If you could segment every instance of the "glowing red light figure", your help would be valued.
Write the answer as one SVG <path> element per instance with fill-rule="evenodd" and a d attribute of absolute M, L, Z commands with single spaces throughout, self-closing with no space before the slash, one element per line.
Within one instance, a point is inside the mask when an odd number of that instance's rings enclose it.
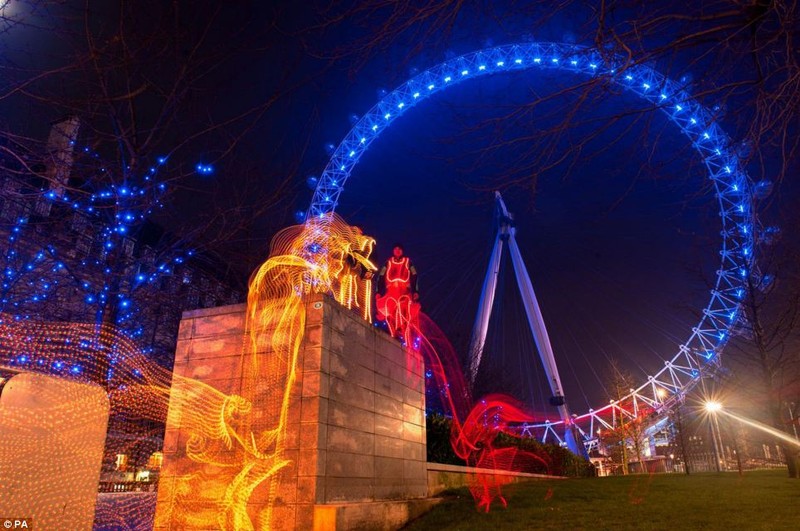
<path fill-rule="evenodd" d="M 417 276 L 417 271 L 409 258 L 405 256 L 402 245 L 395 245 L 393 249 L 393 255 L 380 270 L 378 276 L 378 286 L 384 285 L 384 294 L 376 294 L 377 320 L 386 320 L 391 335 L 401 338 L 410 343 L 410 329 L 419 327 L 418 322 L 420 309 Z"/>

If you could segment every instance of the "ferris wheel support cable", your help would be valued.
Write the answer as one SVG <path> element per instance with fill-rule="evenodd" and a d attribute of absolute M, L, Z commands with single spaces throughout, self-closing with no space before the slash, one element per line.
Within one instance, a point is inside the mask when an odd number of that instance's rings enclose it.
<path fill-rule="evenodd" d="M 532 284 L 514 236 L 513 226 L 510 230 L 509 247 L 518 285 L 534 339 L 545 370 L 553 398 L 566 429 L 564 433 L 568 448 L 577 455 L 588 457 L 584 444 L 579 444 L 564 396 L 563 389 L 549 338 Z"/>
<path fill-rule="evenodd" d="M 474 328 L 471 347 L 470 377 L 474 380 L 479 366 L 495 296 L 504 241 L 507 243 L 519 291 L 530 329 L 545 372 L 552 395 L 551 404 L 557 408 L 561 420 L 565 427 L 564 436 L 568 448 L 577 455 L 587 457 L 586 447 L 579 442 L 580 438 L 573 424 L 564 396 L 563 388 L 549 337 L 532 283 L 516 240 L 513 217 L 509 212 L 499 192 L 495 192 L 495 196 L 499 221 L 498 233 L 490 260 Z"/>

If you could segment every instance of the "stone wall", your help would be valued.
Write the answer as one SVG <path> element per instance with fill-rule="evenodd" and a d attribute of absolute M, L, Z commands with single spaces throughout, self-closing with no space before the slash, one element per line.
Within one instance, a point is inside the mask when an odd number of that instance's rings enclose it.
<path fill-rule="evenodd" d="M 217 462 L 200 462 L 187 455 L 187 446 L 197 433 L 190 417 L 194 412 L 203 417 L 200 407 L 207 402 L 213 407 L 215 398 L 242 394 L 244 329 L 245 304 L 186 312 L 180 324 L 173 373 L 173 378 L 163 452 L 164 457 L 160 474 L 154 529 L 218 529 L 216 518 L 222 507 L 220 492 L 224 492 L 230 477 L 221 464 L 224 460 L 236 461 L 237 457 L 233 448 L 217 450 Z M 198 404 L 183 402 L 188 393 L 184 382 L 189 382 L 199 398 Z"/>
<path fill-rule="evenodd" d="M 562 476 L 551 476 L 543 474 L 537 474 L 500 470 L 496 470 L 454 465 L 435 463 L 427 463 L 428 496 L 435 496 L 445 491 L 470 486 L 470 481 L 476 474 L 490 479 L 490 484 L 501 485 L 536 480 L 549 479 L 567 479 Z"/>
<path fill-rule="evenodd" d="M 251 493 L 247 510 L 255 525 L 268 517 L 274 529 L 305 529 L 330 524 L 341 527 L 342 521 L 313 522 L 332 512 L 328 508 L 356 503 L 398 502 L 427 496 L 423 364 L 418 354 L 405 351 L 400 344 L 327 297 L 314 296 L 307 299 L 304 339 L 298 361 L 298 374 L 290 393 L 284 457 L 291 462 L 271 481 L 266 481 Z M 200 382 L 211 387 L 208 402 L 229 395 L 238 395 L 246 388 L 261 389 L 262 394 L 274 393 L 274 389 L 264 389 L 264 382 L 247 382 L 247 358 L 244 354 L 244 304 L 185 313 L 180 329 L 175 364 L 176 381 Z M 179 526 L 196 529 L 212 529 L 220 509 L 219 492 L 231 478 L 223 466 L 213 463 L 200 463 L 187 456 L 188 421 L 177 414 L 177 393 L 171 400 L 156 516 L 156 529 Z M 182 521 L 175 521 L 177 503 L 182 508 Z M 268 511 L 269 496 L 275 498 L 272 511 Z M 229 457 L 236 458 L 234 446 Z"/>

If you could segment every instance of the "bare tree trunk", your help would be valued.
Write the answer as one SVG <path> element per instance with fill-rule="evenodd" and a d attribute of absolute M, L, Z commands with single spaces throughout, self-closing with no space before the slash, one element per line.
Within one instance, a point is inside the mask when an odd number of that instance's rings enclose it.
<path fill-rule="evenodd" d="M 677 403 L 675 410 L 675 421 L 676 419 L 675 427 L 677 428 L 680 446 L 681 458 L 684 464 L 685 474 L 690 475 L 690 468 L 688 458 L 688 454 L 686 450 L 686 445 L 684 428 L 682 415 L 681 412 L 681 404 Z"/>

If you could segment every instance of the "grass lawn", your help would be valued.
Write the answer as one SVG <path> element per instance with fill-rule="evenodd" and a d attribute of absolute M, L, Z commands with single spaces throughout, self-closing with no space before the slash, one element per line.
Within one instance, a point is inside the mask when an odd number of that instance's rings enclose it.
<path fill-rule="evenodd" d="M 745 472 L 744 477 L 734 473 L 684 475 L 680 474 L 642 475 L 578 479 L 536 481 L 507 486 L 503 491 L 508 503 L 507 509 L 494 502 L 488 514 L 477 512 L 473 499 L 466 489 L 449 492 L 441 503 L 428 513 L 405 528 L 409 530 L 497 530 L 502 529 L 585 530 L 701 530 L 714 529 L 735 530 L 800 529 L 800 480 L 789 480 L 785 470 Z"/>

